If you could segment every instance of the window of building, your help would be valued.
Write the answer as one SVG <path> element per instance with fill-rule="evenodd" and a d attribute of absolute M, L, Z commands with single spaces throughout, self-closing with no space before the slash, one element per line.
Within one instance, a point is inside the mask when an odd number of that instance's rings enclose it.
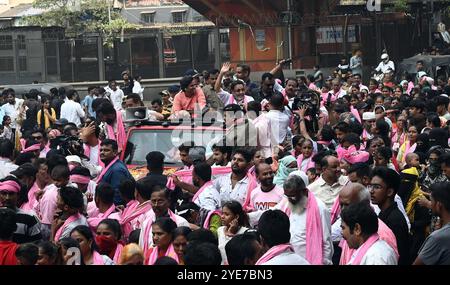
<path fill-rule="evenodd" d="M 182 11 L 172 11 L 173 23 L 181 23 L 185 22 L 185 12 L 184 10 Z"/>
<path fill-rule="evenodd" d="M 145 12 L 141 13 L 141 21 L 145 23 L 152 24 L 154 24 L 155 20 L 155 12 Z"/>
<path fill-rule="evenodd" d="M 13 44 L 12 36 L 10 35 L 0 35 L 0 50 L 12 50 L 13 48 Z"/>
<path fill-rule="evenodd" d="M 12 57 L 0 57 L 0 72 L 13 72 L 14 70 L 14 58 Z"/>
<path fill-rule="evenodd" d="M 17 36 L 18 46 L 19 50 L 26 50 L 26 42 L 25 35 L 19 35 Z"/>
<path fill-rule="evenodd" d="M 27 71 L 27 57 L 25 56 L 20 56 L 19 59 L 19 71 Z"/>

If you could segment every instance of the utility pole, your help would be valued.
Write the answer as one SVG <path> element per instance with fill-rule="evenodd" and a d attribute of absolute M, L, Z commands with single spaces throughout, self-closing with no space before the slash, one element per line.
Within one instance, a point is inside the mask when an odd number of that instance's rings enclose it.
<path fill-rule="evenodd" d="M 291 8 L 291 1 L 289 0 L 287 0 L 287 9 L 289 13 L 288 28 L 288 49 L 289 59 L 292 59 L 292 30 L 293 14 Z M 291 71 L 293 67 L 293 63 L 291 60 L 290 65 L 290 66 Z"/>
<path fill-rule="evenodd" d="M 430 0 L 430 17 L 431 21 L 428 22 L 428 29 L 429 33 L 428 34 L 429 46 L 432 46 L 432 29 L 434 25 L 434 0 Z"/>

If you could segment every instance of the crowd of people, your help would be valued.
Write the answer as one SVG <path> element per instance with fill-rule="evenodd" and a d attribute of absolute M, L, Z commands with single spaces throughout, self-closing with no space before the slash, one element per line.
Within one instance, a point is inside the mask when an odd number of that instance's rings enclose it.
<path fill-rule="evenodd" d="M 241 64 L 234 67 L 229 63 L 201 74 L 189 69 L 177 85 L 171 86 L 148 106 L 146 117 L 149 121 L 177 120 L 212 116 L 224 126 L 224 136 L 211 144 L 212 154 L 195 141 L 183 141 L 176 150 L 184 166 L 168 176 L 165 171 L 165 154 L 155 149 L 146 155 L 148 175 L 136 181 L 121 158 L 127 150 L 126 131 L 130 124 L 126 117 L 126 109 L 145 106 L 139 75 L 133 81 L 128 72 L 124 72 L 121 87 L 112 79 L 106 87 L 89 87 L 87 96 L 81 101 L 75 90 L 53 89 L 48 95 L 33 89 L 20 100 L 13 89 L 3 90 L 0 111 L 2 124 L 0 146 L 0 265 L 176 265 L 420 265 L 450 264 L 450 193 L 449 106 L 450 80 L 444 77 L 434 78 L 421 70 L 421 62 L 417 63 L 417 74 L 399 82 L 394 82 L 395 67 L 384 54 L 379 67 L 383 74 L 382 83 L 372 78 L 367 87 L 362 81 L 358 58 L 352 58 L 350 68 L 343 62 L 334 73 L 326 78 L 317 66 L 313 75 L 285 79 L 282 70 L 287 61 L 282 61 L 269 72 L 262 74 L 259 84 L 250 80 L 250 66 Z"/>

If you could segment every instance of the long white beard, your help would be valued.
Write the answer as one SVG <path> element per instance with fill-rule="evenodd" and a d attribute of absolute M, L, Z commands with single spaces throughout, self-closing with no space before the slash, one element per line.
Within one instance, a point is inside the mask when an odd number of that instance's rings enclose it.
<path fill-rule="evenodd" d="M 303 206 L 302 208 L 301 203 L 293 204 L 289 201 L 288 202 L 288 208 L 290 209 L 291 213 L 300 214 L 303 210 Z"/>

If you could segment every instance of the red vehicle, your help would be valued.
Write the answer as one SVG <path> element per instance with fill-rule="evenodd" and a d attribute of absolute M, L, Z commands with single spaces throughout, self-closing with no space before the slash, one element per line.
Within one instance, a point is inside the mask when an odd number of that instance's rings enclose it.
<path fill-rule="evenodd" d="M 178 146 L 185 142 L 194 141 L 196 146 L 205 146 L 207 156 L 212 153 L 211 146 L 222 138 L 224 133 L 224 129 L 214 126 L 199 126 L 195 127 L 180 125 L 173 125 L 167 122 L 146 122 L 146 125 L 132 127 L 128 130 L 127 139 L 127 147 L 121 158 L 126 164 L 130 172 L 137 181 L 148 173 L 146 159 L 146 155 L 152 151 L 161 151 L 165 156 L 164 166 L 166 175 L 170 174 L 183 165 L 179 157 Z"/>

